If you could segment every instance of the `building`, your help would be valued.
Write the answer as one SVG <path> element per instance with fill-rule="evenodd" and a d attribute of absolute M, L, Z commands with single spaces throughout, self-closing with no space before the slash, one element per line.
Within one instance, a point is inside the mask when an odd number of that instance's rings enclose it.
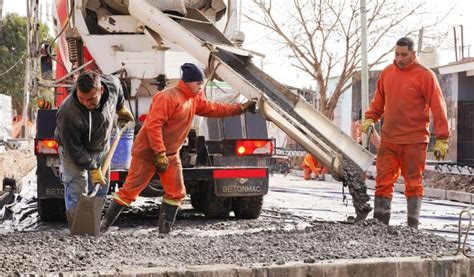
<path fill-rule="evenodd" d="M 459 164 L 474 165 L 474 58 L 466 58 L 459 61 L 438 67 L 437 69 L 441 75 L 440 84 L 444 92 L 448 108 L 448 116 L 451 132 L 449 155 L 452 160 Z"/>

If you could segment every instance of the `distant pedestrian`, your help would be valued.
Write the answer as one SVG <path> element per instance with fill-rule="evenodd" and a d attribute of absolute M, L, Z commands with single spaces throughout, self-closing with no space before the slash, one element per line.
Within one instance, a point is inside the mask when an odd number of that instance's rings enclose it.
<path fill-rule="evenodd" d="M 374 217 L 384 223 L 389 225 L 394 184 L 401 172 L 405 182 L 405 195 L 407 199 L 407 222 L 409 227 L 418 228 L 421 205 L 424 192 L 422 182 L 422 174 L 425 167 L 427 145 L 429 141 L 429 133 L 430 111 L 434 122 L 436 142 L 434 148 L 436 159 L 444 159 L 447 152 L 449 132 L 447 117 L 446 104 L 435 74 L 431 70 L 420 64 L 416 57 L 413 40 L 407 37 L 402 37 L 395 44 L 395 58 L 392 64 L 386 67 L 380 75 L 373 98 L 369 108 L 365 113 L 365 119 L 361 125 L 362 132 L 367 133 L 369 127 L 383 117 L 384 121 L 381 134 L 381 143 L 377 151 L 376 170 L 376 187 L 374 203 Z"/>
<path fill-rule="evenodd" d="M 290 169 L 290 165 L 288 160 L 284 160 L 286 161 L 282 161 L 280 165 L 280 173 L 284 175 L 285 178 L 288 174 L 289 174 L 291 170 Z"/>

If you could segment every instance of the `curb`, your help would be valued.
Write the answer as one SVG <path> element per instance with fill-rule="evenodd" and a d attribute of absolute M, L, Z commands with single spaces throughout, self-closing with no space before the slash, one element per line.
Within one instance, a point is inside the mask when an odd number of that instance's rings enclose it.
<path fill-rule="evenodd" d="M 474 204 L 474 194 L 466 192 L 455 191 L 443 189 L 430 188 L 424 187 L 424 198 L 431 198 L 443 200 L 447 200 L 469 204 Z M 404 193 L 405 188 L 403 183 L 396 183 L 393 189 L 397 192 Z M 368 180 L 367 178 L 366 182 L 367 188 L 370 189 L 375 190 L 375 180 Z M 290 174 L 301 177 L 303 176 L 303 172 L 300 170 L 292 170 Z M 324 181 L 335 182 L 330 175 L 326 174 Z"/>
<path fill-rule="evenodd" d="M 93 272 L 102 276 L 115 276 L 118 274 L 128 276 L 154 276 L 158 277 L 179 276 L 191 276 L 195 277 L 206 276 L 220 277 L 263 276 L 301 276 L 324 277 L 334 276 L 341 277 L 375 276 L 398 277 L 425 276 L 474 276 L 474 258 L 469 258 L 462 256 L 448 256 L 431 259 L 416 257 L 402 257 L 378 258 L 347 260 L 334 260 L 311 263 L 292 262 L 282 265 L 250 265 L 245 267 L 241 266 L 231 265 L 194 266 L 175 268 L 150 268 L 134 270 L 120 270 L 104 272 Z M 74 275 L 84 275 L 89 273 L 81 272 L 73 272 Z M 72 274 L 65 272 L 65 275 Z"/>
<path fill-rule="evenodd" d="M 441 189 L 430 188 L 424 187 L 424 198 L 432 198 L 436 199 L 447 200 L 464 203 L 469 204 L 474 204 L 474 194 L 463 192 L 449 190 Z M 404 193 L 405 188 L 403 184 L 395 184 L 394 189 L 397 192 Z M 367 188 L 375 190 L 375 180 L 366 180 Z"/>

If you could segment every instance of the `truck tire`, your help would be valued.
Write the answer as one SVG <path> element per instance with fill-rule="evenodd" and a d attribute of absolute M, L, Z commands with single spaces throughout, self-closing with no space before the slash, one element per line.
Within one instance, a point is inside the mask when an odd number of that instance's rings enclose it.
<path fill-rule="evenodd" d="M 232 208 L 234 212 L 236 218 L 243 219 L 255 219 L 259 217 L 261 213 L 263 204 L 263 196 L 250 196 L 248 197 L 237 197 L 233 199 L 232 204 Z"/>
<path fill-rule="evenodd" d="M 203 192 L 203 212 L 207 218 L 220 219 L 229 217 L 230 212 L 232 207 L 232 198 L 226 197 L 218 197 L 215 195 L 213 182 L 207 182 L 203 187 L 204 191 Z"/>
<path fill-rule="evenodd" d="M 204 196 L 202 192 L 194 192 L 196 193 L 191 193 L 190 197 L 191 199 L 191 204 L 194 210 L 200 212 L 204 211 Z"/>
<path fill-rule="evenodd" d="M 51 198 L 49 199 L 38 199 L 38 213 L 41 221 L 48 222 L 62 222 L 66 220 L 65 213 L 65 206 L 64 199 L 56 198 Z"/>

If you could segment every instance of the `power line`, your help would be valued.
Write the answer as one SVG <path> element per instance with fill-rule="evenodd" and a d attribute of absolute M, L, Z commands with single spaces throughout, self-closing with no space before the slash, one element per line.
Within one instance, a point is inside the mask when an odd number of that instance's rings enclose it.
<path fill-rule="evenodd" d="M 21 62 L 24 57 L 26 53 L 25 51 L 24 53 L 20 59 L 12 66 L 9 69 L 2 73 L 0 73 L 0 76 L 2 76 L 6 74 L 10 71 L 17 65 Z"/>

